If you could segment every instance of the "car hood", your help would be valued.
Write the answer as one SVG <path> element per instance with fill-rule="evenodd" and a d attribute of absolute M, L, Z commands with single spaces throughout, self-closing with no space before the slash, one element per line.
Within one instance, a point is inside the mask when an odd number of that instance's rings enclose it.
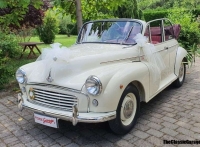
<path fill-rule="evenodd" d="M 108 44 L 79 44 L 73 46 L 65 52 L 60 52 L 61 54 L 54 53 L 54 55 L 32 63 L 25 65 L 21 68 L 26 72 L 27 78 L 27 83 L 44 83 L 62 86 L 75 89 L 80 90 L 88 77 L 91 75 L 95 75 L 101 78 L 106 75 L 110 75 L 109 73 L 113 73 L 112 69 L 115 70 L 119 68 L 119 63 L 124 64 L 124 62 L 130 62 L 130 60 L 137 60 L 138 50 L 134 47 L 126 46 L 122 45 Z M 106 72 L 108 74 L 102 74 Z"/>

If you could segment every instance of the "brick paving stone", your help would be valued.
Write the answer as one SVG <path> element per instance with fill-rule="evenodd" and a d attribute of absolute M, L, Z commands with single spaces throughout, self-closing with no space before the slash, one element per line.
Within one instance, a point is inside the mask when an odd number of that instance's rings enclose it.
<path fill-rule="evenodd" d="M 149 136 L 151 137 L 147 138 L 147 141 L 156 146 L 163 146 L 163 140 L 161 140 L 161 139 L 154 136 Z"/>
<path fill-rule="evenodd" d="M 147 131 L 147 133 L 152 135 L 156 137 L 160 137 L 163 136 L 163 133 L 159 131 L 152 129 L 151 129 Z"/>
<path fill-rule="evenodd" d="M 138 122 L 135 126 L 136 129 L 143 131 L 149 130 L 151 128 L 149 126 L 145 125 L 142 124 Z"/>
<path fill-rule="evenodd" d="M 187 135 L 191 137 L 194 136 L 195 133 L 194 132 L 189 130 L 182 127 L 180 127 L 175 131 L 182 133 L 182 134 Z"/>
<path fill-rule="evenodd" d="M 25 145 L 29 147 L 29 146 L 34 147 L 38 146 L 39 144 L 39 142 L 35 140 L 32 141 L 25 144 Z"/>
<path fill-rule="evenodd" d="M 62 146 L 66 145 L 72 142 L 71 141 L 71 140 L 65 137 L 61 137 L 61 138 L 56 139 L 56 142 L 60 144 Z"/>
<path fill-rule="evenodd" d="M 196 127 L 199 127 L 200 129 L 200 123 L 199 123 L 192 124 Z"/>
<path fill-rule="evenodd" d="M 1 142 L 0 143 L 0 147 L 7 147 L 7 145 L 5 143 Z"/>
<path fill-rule="evenodd" d="M 190 129 L 192 126 L 191 125 L 187 123 L 182 121 L 177 121 L 179 122 L 174 123 L 181 127 L 188 129 Z"/>
<path fill-rule="evenodd" d="M 141 140 L 136 141 L 134 144 L 135 146 L 142 147 L 154 147 L 154 145 L 149 142 L 145 140 L 139 139 Z"/>
<path fill-rule="evenodd" d="M 18 144 L 16 144 L 11 147 L 26 147 L 24 144 L 20 143 Z"/>
<path fill-rule="evenodd" d="M 147 120 L 142 118 L 138 118 L 138 122 L 144 125 L 148 124 L 149 123 L 151 122 Z"/>
<path fill-rule="evenodd" d="M 34 139 L 31 135 L 27 134 L 28 135 L 20 136 L 18 137 L 20 141 L 24 143 L 28 143 L 34 140 Z"/>
<path fill-rule="evenodd" d="M 179 126 L 172 123 L 170 123 L 166 121 L 167 122 L 163 122 L 162 125 L 165 127 L 169 128 L 173 130 L 179 127 Z"/>
<path fill-rule="evenodd" d="M 67 147 L 79 147 L 79 145 L 75 143 L 71 143 L 71 144 L 64 146 Z"/>
<path fill-rule="evenodd" d="M 200 128 L 198 127 L 193 127 L 189 129 L 192 131 L 198 133 L 200 133 Z"/>
<path fill-rule="evenodd" d="M 95 143 L 97 144 L 101 147 L 114 147 L 116 146 L 112 143 L 108 141 L 99 141 Z"/>
<path fill-rule="evenodd" d="M 162 132 L 172 136 L 175 136 L 179 133 L 175 131 L 168 128 L 164 128 L 160 130 Z"/>
<path fill-rule="evenodd" d="M 116 135 L 110 134 L 111 133 L 104 135 L 104 138 L 113 143 L 121 139 L 120 138 L 120 137 Z"/>
<path fill-rule="evenodd" d="M 116 142 L 116 146 L 117 145 L 121 147 L 132 147 L 133 145 L 125 140 L 120 140 Z"/>
<path fill-rule="evenodd" d="M 160 125 L 153 122 L 151 122 L 146 125 L 154 129 L 159 130 L 164 127 Z"/>
<path fill-rule="evenodd" d="M 7 144 L 14 142 L 18 140 L 18 138 L 14 136 L 9 136 L 3 139 L 3 141 Z"/>
<path fill-rule="evenodd" d="M 62 146 L 58 144 L 55 144 L 51 146 L 49 147 L 62 147 Z"/>
<path fill-rule="evenodd" d="M 177 122 L 177 120 L 170 117 L 164 116 L 166 117 L 161 118 L 164 120 L 168 122 L 173 123 Z"/>
<path fill-rule="evenodd" d="M 155 123 L 160 124 L 165 121 L 161 120 L 163 119 L 153 117 L 149 119 L 150 121 Z"/>
<path fill-rule="evenodd" d="M 134 137 L 134 136 L 130 134 L 127 134 L 123 136 L 122 139 L 127 140 L 129 140 Z"/>
<path fill-rule="evenodd" d="M 146 133 L 138 130 L 134 132 L 131 134 L 142 139 L 144 139 L 148 137 L 150 135 Z"/>
<path fill-rule="evenodd" d="M 180 134 L 176 135 L 176 138 L 179 140 L 195 140 L 195 139 L 191 137 L 186 135 L 185 135 Z"/>
<path fill-rule="evenodd" d="M 132 144 L 134 144 L 137 140 L 141 139 L 135 136 L 128 141 L 129 142 Z"/>
<path fill-rule="evenodd" d="M 38 142 L 44 146 L 48 147 L 49 146 L 56 144 L 55 140 L 54 140 L 50 138 L 44 138 L 46 139 L 42 139 Z"/>
<path fill-rule="evenodd" d="M 55 140 L 61 137 L 63 135 L 59 133 L 55 133 L 55 134 L 50 135 L 51 138 Z"/>

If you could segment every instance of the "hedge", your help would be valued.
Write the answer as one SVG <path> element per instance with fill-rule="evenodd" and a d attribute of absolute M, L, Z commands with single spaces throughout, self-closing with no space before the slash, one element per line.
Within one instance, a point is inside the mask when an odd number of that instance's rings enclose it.
<path fill-rule="evenodd" d="M 149 11 L 145 11 L 143 12 L 145 21 L 147 21 L 147 22 L 155 19 L 164 18 L 168 16 L 168 13 L 171 11 L 167 10 L 158 11 L 152 10 L 147 10 Z M 199 14 L 200 16 L 200 9 L 196 9 L 192 11 L 193 14 L 196 18 Z M 190 11 L 189 9 L 188 11 Z"/>

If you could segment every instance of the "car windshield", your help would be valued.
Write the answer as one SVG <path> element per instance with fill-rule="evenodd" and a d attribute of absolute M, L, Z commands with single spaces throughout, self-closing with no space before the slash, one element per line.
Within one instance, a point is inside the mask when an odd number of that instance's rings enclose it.
<path fill-rule="evenodd" d="M 104 43 L 123 44 L 136 44 L 134 37 L 137 35 L 135 34 L 141 33 L 142 29 L 142 27 L 140 23 L 135 21 L 95 21 L 84 24 L 78 37 L 77 43 Z"/>

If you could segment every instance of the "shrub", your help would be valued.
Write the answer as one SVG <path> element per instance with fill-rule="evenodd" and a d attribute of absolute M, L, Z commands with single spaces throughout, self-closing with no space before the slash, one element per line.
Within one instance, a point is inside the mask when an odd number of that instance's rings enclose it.
<path fill-rule="evenodd" d="M 8 57 L 12 58 L 17 56 L 18 54 L 19 56 L 19 50 L 20 48 L 18 40 L 16 36 L 17 35 L 5 33 L 1 31 L 0 32 L 0 56 L 1 58 L 6 57 Z"/>
<path fill-rule="evenodd" d="M 174 23 L 176 24 L 180 24 L 181 26 L 181 31 L 179 37 L 179 42 L 188 52 L 187 58 L 190 63 L 195 62 L 195 55 L 197 55 L 199 51 L 198 46 L 197 46 L 200 42 L 200 37 L 199 24 L 196 20 L 195 16 L 191 12 L 187 10 L 187 11 L 181 8 L 175 8 L 172 12 L 168 14 L 168 18 Z"/>
<path fill-rule="evenodd" d="M 7 66 L 6 65 L 6 64 L 9 59 L 10 58 L 5 57 L 3 58 L 1 58 L 0 61 L 0 74 L 1 72 L 0 77 L 0 89 L 3 88 L 3 85 L 9 82 L 9 78 L 13 75 L 13 69 L 11 67 Z"/>
<path fill-rule="evenodd" d="M 143 13 L 145 21 L 150 21 L 154 19 L 164 18 L 167 17 L 168 13 L 168 10 L 159 11 L 149 10 L 150 11 L 146 11 Z"/>
<path fill-rule="evenodd" d="M 70 27 L 69 29 L 69 25 L 71 25 L 72 24 L 70 15 L 66 16 L 67 15 L 63 16 L 60 12 L 59 17 L 59 21 L 60 19 L 59 24 L 59 33 L 62 34 L 67 34 L 69 37 L 71 33 Z"/>
<path fill-rule="evenodd" d="M 180 8 L 176 8 L 168 14 L 168 18 L 175 24 L 180 24 L 181 26 L 181 30 L 180 35 L 178 40 L 186 49 L 193 45 L 194 43 L 199 44 L 200 42 L 200 32 L 198 26 L 199 28 L 199 25 L 191 11 L 185 11 L 184 9 Z"/>
<path fill-rule="evenodd" d="M 45 15 L 43 22 L 43 24 L 41 26 L 37 27 L 37 33 L 39 37 L 40 41 L 44 42 L 45 44 L 49 44 L 54 42 L 55 38 L 55 36 L 59 31 L 58 25 L 58 21 L 55 14 L 52 12 L 54 11 L 48 10 Z"/>

